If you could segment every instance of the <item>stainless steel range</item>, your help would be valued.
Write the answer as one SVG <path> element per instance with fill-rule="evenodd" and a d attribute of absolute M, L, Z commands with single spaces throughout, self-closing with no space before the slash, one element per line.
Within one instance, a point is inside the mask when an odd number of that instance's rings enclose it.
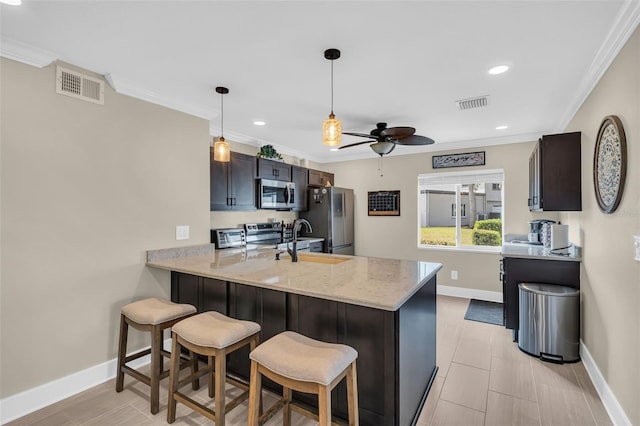
<path fill-rule="evenodd" d="M 245 234 L 247 243 L 265 245 L 271 245 L 275 246 L 283 241 L 283 228 L 281 224 L 276 222 L 270 223 L 248 223 L 244 225 Z"/>

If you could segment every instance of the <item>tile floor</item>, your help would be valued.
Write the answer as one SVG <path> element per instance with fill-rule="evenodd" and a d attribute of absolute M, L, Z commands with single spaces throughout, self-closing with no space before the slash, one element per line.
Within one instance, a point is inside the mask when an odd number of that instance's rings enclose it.
<path fill-rule="evenodd" d="M 610 425 L 611 423 L 582 363 L 560 365 L 542 362 L 520 351 L 511 340 L 511 332 L 499 326 L 464 320 L 469 299 L 438 296 L 438 373 L 418 422 L 418 426 L 455 425 L 556 425 L 561 426 Z M 115 380 L 110 381 L 7 424 L 12 426 L 23 425 L 166 425 L 167 380 L 163 381 L 161 392 L 161 410 L 155 417 L 149 413 L 148 387 L 126 376 L 124 392 L 115 393 Z M 179 403 L 175 425 L 197 425 L 211 423 Z M 227 425 L 246 425 L 246 402 L 226 415 Z M 294 413 L 293 424 L 298 426 L 318 424 Z M 270 420 L 266 425 L 281 425 L 283 419 L 280 414 Z M 206 388 L 202 386 L 196 398 L 207 401 Z M 274 399 L 266 393 L 265 404 L 270 404 Z M 239 391 L 231 388 L 226 396 L 231 397 Z"/>

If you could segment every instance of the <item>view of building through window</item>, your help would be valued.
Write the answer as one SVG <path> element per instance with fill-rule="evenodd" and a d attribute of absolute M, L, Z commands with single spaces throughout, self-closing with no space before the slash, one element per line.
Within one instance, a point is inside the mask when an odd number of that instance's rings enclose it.
<path fill-rule="evenodd" d="M 420 175 L 418 179 L 419 231 L 419 246 L 446 246 L 457 247 L 472 246 L 477 248 L 501 246 L 502 242 L 503 182 L 503 170 L 490 170 L 485 172 L 439 173 Z"/>

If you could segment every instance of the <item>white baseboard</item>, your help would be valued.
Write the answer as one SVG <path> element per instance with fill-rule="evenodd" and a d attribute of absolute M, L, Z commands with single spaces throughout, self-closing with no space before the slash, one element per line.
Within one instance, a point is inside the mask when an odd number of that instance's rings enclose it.
<path fill-rule="evenodd" d="M 498 292 L 490 291 L 473 289 L 457 287 L 437 285 L 437 294 L 448 296 L 482 300 L 501 303 L 503 302 L 503 292 Z"/>
<path fill-rule="evenodd" d="M 0 400 L 0 421 L 2 425 L 81 392 L 115 378 L 117 366 L 117 358 L 106 362 L 55 380 Z M 150 363 L 150 356 L 146 355 L 127 364 L 135 369 Z M 165 349 L 170 348 L 171 339 L 167 339 L 162 343 Z"/>
<path fill-rule="evenodd" d="M 584 366 L 597 392 L 600 397 L 607 412 L 613 424 L 620 426 L 631 426 L 632 424 L 605 379 L 601 373 L 583 341 L 580 339 L 580 355 Z"/>

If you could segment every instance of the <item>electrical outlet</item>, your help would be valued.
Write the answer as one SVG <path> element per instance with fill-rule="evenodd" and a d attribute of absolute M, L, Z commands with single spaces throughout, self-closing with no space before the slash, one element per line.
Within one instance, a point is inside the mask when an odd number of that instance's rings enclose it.
<path fill-rule="evenodd" d="M 638 235 L 634 236 L 634 237 L 635 257 L 633 258 L 637 261 L 640 261 L 640 236 L 636 236 Z"/>
<path fill-rule="evenodd" d="M 189 238 L 189 226 L 187 225 L 179 225 L 177 226 L 176 227 L 176 240 L 188 240 Z"/>
<path fill-rule="evenodd" d="M 451 279 L 453 280 L 457 280 L 458 278 L 458 271 L 456 270 L 452 270 L 451 273 Z"/>

